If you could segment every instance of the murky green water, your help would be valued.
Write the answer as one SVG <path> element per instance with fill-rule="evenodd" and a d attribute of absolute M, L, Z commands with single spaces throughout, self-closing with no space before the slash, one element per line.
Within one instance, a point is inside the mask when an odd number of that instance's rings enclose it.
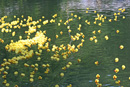
<path fill-rule="evenodd" d="M 37 57 L 35 54 L 30 60 L 22 60 L 16 65 L 14 64 L 9 66 L 10 68 L 9 70 L 5 70 L 8 72 L 7 78 L 7 82 L 10 83 L 10 87 L 14 87 L 16 84 L 20 87 L 54 87 L 57 83 L 61 87 L 65 87 L 70 84 L 74 87 L 96 87 L 95 81 L 96 77 L 96 74 L 100 74 L 100 78 L 99 80 L 103 87 L 122 87 L 120 86 L 129 87 L 130 85 L 130 79 L 129 81 L 130 73 L 129 75 L 130 69 L 130 63 L 129 65 L 130 57 L 130 44 L 129 46 L 130 40 L 130 24 L 129 26 L 130 20 L 130 0 L 0 0 L 0 17 L 7 15 L 8 17 L 5 22 L 10 22 L 14 20 L 14 15 L 16 15 L 19 19 L 23 14 L 25 19 L 30 15 L 35 21 L 39 19 L 43 16 L 45 16 L 45 20 L 50 20 L 54 14 L 58 14 L 58 18 L 55 18 L 56 22 L 51 24 L 46 25 L 36 30 L 46 30 L 46 36 L 50 37 L 52 40 L 50 43 L 50 47 L 54 44 L 58 45 L 64 44 L 66 45 L 71 43 L 76 45 L 81 41 L 73 41 L 70 39 L 70 35 L 74 35 L 76 33 L 83 32 L 85 36 L 85 41 L 82 48 L 76 53 L 72 53 L 67 60 L 62 60 L 58 62 L 53 61 L 49 58 L 53 55 L 53 53 L 49 53 L 44 50 L 40 57 L 43 59 L 41 61 L 37 61 Z M 5 50 L 5 46 L 10 43 L 10 40 L 18 41 L 20 34 L 25 40 L 27 35 L 23 32 L 29 29 L 25 28 L 11 30 L 16 32 L 15 38 L 11 36 L 11 33 L 4 33 L 0 32 L 0 38 L 4 39 L 4 44 L 0 43 L 0 64 L 3 63 L 4 58 L 10 59 L 13 57 L 18 55 L 13 52 L 9 52 Z M 39 63 L 39 69 L 36 73 L 34 77 L 34 82 L 29 82 L 30 76 L 29 76 L 33 69 L 24 67 L 24 63 L 32 64 Z M 102 26 L 98 26 L 98 24 L 93 24 L 94 20 L 98 13 L 107 17 L 107 18 L 102 24 Z M 110 19 L 114 19 L 113 13 L 118 12 L 118 8 L 124 8 L 127 10 L 118 16 L 117 21 L 112 20 L 112 22 L 107 21 Z M 50 73 L 46 75 L 43 68 L 41 66 L 45 63 L 50 63 Z M 59 20 L 62 19 L 64 23 L 68 18 L 73 18 L 73 21 L 67 24 L 66 27 L 62 22 L 60 27 L 58 26 Z M 66 65 L 69 61 L 73 63 L 71 67 L 64 72 L 61 68 Z M 20 73 L 25 73 L 26 75 L 25 77 L 21 77 L 20 74 L 17 77 L 12 74 L 16 71 Z M 117 80 L 121 81 L 120 85 L 117 85 L 113 79 L 113 75 L 117 75 Z M 3 71 L 0 78 L 0 87 L 5 87 L 2 83 L 5 79 L 1 78 L 3 75 Z M 81 17 L 81 21 L 71 16 L 71 13 L 75 14 Z M 90 41 L 89 38 L 95 36 L 99 42 L 94 43 L 94 41 Z M 82 26 L 81 31 L 76 30 L 80 23 Z M 36 46 L 32 46 L 32 48 L 28 48 L 33 50 L 38 51 Z M 117 73 L 113 72 L 115 68 L 119 68 L 120 71 Z M 68 33 L 67 26 L 69 26 L 72 31 L 71 33 Z M 124 50 L 119 49 L 119 45 L 124 45 Z M 92 23 L 89 25 L 85 23 L 85 19 Z M 120 62 L 115 63 L 115 58 L 118 57 Z M 127 66 L 125 70 L 122 70 L 121 67 L 123 65 Z M 62 71 L 65 75 L 64 77 L 59 77 Z M 108 34 L 109 40 L 104 40 L 106 35 Z M 42 80 L 38 80 L 38 76 L 42 76 L 43 78 Z M 86 8 L 91 8 L 86 15 Z M 63 36 L 60 35 L 59 31 L 63 31 Z M 35 33 L 30 35 L 31 38 L 35 36 Z M 95 61 L 99 62 L 98 66 L 95 65 Z M 79 64 L 77 61 L 80 57 L 81 61 Z M 116 29 L 120 31 L 118 35 L 116 32 Z M 55 38 L 55 35 L 59 35 L 58 39 Z M 99 35 L 98 30 L 101 30 L 101 33 Z M 127 18 L 122 19 L 123 15 Z M 91 33 L 95 30 L 96 34 Z M 97 13 L 93 13 L 96 9 Z M 38 23 L 41 24 L 43 23 Z"/>

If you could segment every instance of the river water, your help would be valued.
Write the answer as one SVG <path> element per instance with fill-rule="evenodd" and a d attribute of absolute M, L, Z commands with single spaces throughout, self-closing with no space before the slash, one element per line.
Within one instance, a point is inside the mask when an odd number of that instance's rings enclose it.
<path fill-rule="evenodd" d="M 52 39 L 50 46 L 54 45 L 54 44 L 59 46 L 62 44 L 66 44 L 77 45 L 81 41 L 74 41 L 70 39 L 70 36 L 75 34 L 81 32 L 85 35 L 83 47 L 80 48 L 78 52 L 71 54 L 67 60 L 62 60 L 58 62 L 51 61 L 50 57 L 51 57 L 53 53 L 48 53 L 44 51 L 40 57 L 43 59 L 39 62 L 35 60 L 37 56 L 35 55 L 29 60 L 20 60 L 18 65 L 10 65 L 10 70 L 4 70 L 8 72 L 7 81 L 10 85 L 10 87 L 14 87 L 14 85 L 19 85 L 19 87 L 55 87 L 56 84 L 59 84 L 59 87 L 65 87 L 70 84 L 72 84 L 72 87 L 96 87 L 95 81 L 97 73 L 101 75 L 100 76 L 99 83 L 101 83 L 103 87 L 130 87 L 130 79 L 129 81 L 130 73 L 130 62 L 129 64 L 130 58 L 130 53 L 129 55 L 130 49 L 130 24 L 129 26 L 130 20 L 130 0 L 0 0 L 0 17 L 8 16 L 6 22 L 10 22 L 14 20 L 14 15 L 19 18 L 24 14 L 24 18 L 31 16 L 33 20 L 37 20 L 44 16 L 45 16 L 45 20 L 51 20 L 53 15 L 57 13 L 58 17 L 54 19 L 57 21 L 53 24 L 49 23 L 48 25 L 44 26 L 36 30 L 46 30 L 46 35 Z M 16 31 L 15 37 L 11 37 L 11 33 L 5 33 L 0 32 L 0 38 L 4 39 L 4 44 L 0 43 L 1 48 L 0 49 L 0 63 L 3 63 L 4 58 L 10 59 L 13 57 L 18 55 L 13 52 L 9 52 L 5 50 L 5 45 L 10 44 L 10 40 L 14 40 L 14 42 L 18 41 L 20 34 L 25 39 L 27 35 L 23 32 L 28 29 L 24 28 L 22 29 L 12 29 L 12 32 Z M 24 63 L 32 64 L 39 63 L 39 69 L 34 77 L 34 82 L 29 82 L 30 74 L 33 70 L 29 68 L 24 67 Z M 103 22 L 101 26 L 98 26 L 98 22 L 96 25 L 93 23 L 98 14 L 103 15 L 108 18 Z M 40 65 L 44 63 L 50 63 L 50 73 L 47 75 L 45 75 L 43 70 Z M 114 21 L 114 13 L 118 13 L 119 8 L 125 9 L 125 12 L 121 13 L 118 16 L 117 21 Z M 57 25 L 62 18 L 63 23 L 64 22 L 72 17 L 74 21 L 67 23 L 66 27 L 62 22 L 60 27 Z M 68 70 L 64 71 L 61 68 L 67 64 L 67 62 L 72 62 L 72 66 Z M 26 75 L 25 77 L 21 77 L 20 74 L 16 77 L 12 74 L 16 71 L 20 73 L 25 73 Z M 97 43 L 90 41 L 90 37 L 92 37 L 96 35 Z M 0 81 L 0 87 L 4 87 L 5 86 L 1 83 L 5 80 L 1 78 L 4 74 L 1 74 Z M 76 18 L 71 16 L 71 12 L 81 18 L 81 20 L 76 19 Z M 81 30 L 82 31 L 78 31 L 77 28 L 80 24 L 82 25 Z M 114 69 L 119 67 L 119 72 L 115 74 Z M 70 26 L 71 32 L 72 33 L 68 33 L 67 26 Z M 127 67 L 123 71 L 121 67 L 123 64 Z M 43 79 L 39 81 L 37 77 L 42 75 Z M 115 58 L 119 58 L 119 62 L 115 64 Z M 113 75 L 117 75 L 117 79 L 113 81 Z M 36 46 L 33 47 L 28 49 L 38 50 Z M 90 21 L 90 25 L 85 23 L 85 19 L 86 20 Z M 104 37 L 107 35 L 110 38 L 106 41 Z M 119 47 L 121 44 L 125 48 L 121 50 Z M 60 77 L 60 72 L 64 73 L 64 77 Z M 99 65 L 95 65 L 95 61 L 99 61 Z M 60 36 L 60 31 L 63 31 L 63 36 Z M 115 81 L 117 81 L 120 80 L 120 84 L 116 84 Z M 35 33 L 30 35 L 31 38 L 35 36 Z M 58 39 L 55 38 L 55 35 L 59 35 Z M 77 59 L 81 59 L 80 63 L 77 62 Z M 117 35 L 116 30 L 120 31 Z M 112 19 L 112 22 L 109 22 L 109 19 Z M 98 33 L 98 30 L 101 30 L 101 33 Z M 91 33 L 96 30 L 95 34 Z M 121 18 L 125 15 L 125 19 Z M 88 13 L 85 12 L 88 11 Z"/>

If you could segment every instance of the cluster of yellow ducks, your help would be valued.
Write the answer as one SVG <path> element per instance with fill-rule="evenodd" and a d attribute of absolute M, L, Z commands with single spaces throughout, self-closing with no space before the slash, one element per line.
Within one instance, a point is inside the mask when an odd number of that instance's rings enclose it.
<path fill-rule="evenodd" d="M 53 61 L 57 61 L 57 62 L 61 60 L 61 56 L 63 59 L 63 60 L 67 60 L 67 59 L 71 53 L 75 53 L 78 52 L 81 47 L 83 47 L 84 40 L 85 36 L 83 33 L 84 32 L 76 33 L 75 35 L 71 35 L 70 37 L 72 41 L 76 41 L 81 39 L 81 41 L 77 46 L 73 44 L 61 44 L 60 46 L 54 45 L 52 47 L 50 46 L 51 38 L 47 37 L 46 34 L 46 30 L 41 31 L 43 30 L 38 31 L 37 29 L 40 29 L 41 27 L 46 25 L 50 23 L 55 23 L 57 20 L 54 19 L 59 15 L 55 14 L 54 13 L 51 20 L 45 20 L 45 18 L 43 15 L 42 18 L 36 21 L 33 21 L 33 18 L 29 16 L 27 17 L 29 18 L 25 19 L 23 14 L 20 19 L 15 16 L 13 17 L 17 20 L 15 20 L 9 23 L 4 20 L 9 17 L 6 16 L 2 17 L 0 21 L 1 22 L 0 27 L 2 33 L 12 33 L 12 37 L 13 37 L 17 34 L 16 33 L 14 30 L 13 33 L 12 30 L 15 29 L 23 29 L 21 28 L 26 27 L 29 29 L 24 33 L 27 34 L 27 39 L 23 39 L 23 37 L 21 36 L 19 36 L 19 40 L 15 42 L 12 39 L 10 43 L 5 46 L 6 51 L 10 52 L 14 52 L 17 54 L 19 54 L 19 56 L 8 59 L 4 58 L 3 61 L 4 62 L 0 64 L 1 65 L 0 70 L 0 74 L 1 74 L 3 79 L 4 79 L 2 83 L 7 87 L 11 86 L 10 85 L 10 83 L 8 83 L 6 79 L 8 74 L 9 74 L 8 71 L 9 70 L 11 65 L 20 63 L 19 62 L 19 61 L 31 59 L 34 56 L 32 55 L 37 55 L 37 61 L 41 61 L 41 59 L 40 55 L 42 54 L 43 50 L 46 50 L 47 52 L 51 52 L 55 53 L 51 56 L 51 60 Z M 72 13 L 71 14 L 72 18 L 69 19 L 64 22 L 63 21 L 61 18 L 57 24 L 59 27 L 62 24 L 66 25 L 68 33 L 72 32 L 71 27 L 68 25 L 67 24 L 75 19 L 81 20 L 82 17 L 77 17 L 79 16 Z M 25 63 L 24 62 L 24 67 L 30 67 L 34 69 L 34 71 L 30 72 L 30 77 L 29 81 L 32 82 L 34 81 L 34 76 L 38 70 L 39 69 L 39 65 L 38 63 L 30 65 L 31 64 Z M 107 18 L 106 16 L 98 14 L 95 10 L 94 13 L 98 15 L 95 17 L 95 21 L 92 23 L 99 25 L 97 26 L 102 26 L 102 24 Z M 117 16 L 121 13 L 125 11 L 125 9 L 119 8 L 119 12 L 113 14 L 115 18 L 113 19 L 108 19 L 109 22 L 116 21 L 118 17 Z M 48 74 L 50 71 L 50 67 L 51 65 L 47 63 L 48 64 L 44 64 L 40 65 L 44 68 L 45 68 L 44 74 Z M 97 87 L 101 87 L 102 85 L 99 81 L 100 76 L 98 73 L 96 76 L 95 82 L 97 86 Z M 65 66 L 62 67 L 62 70 L 66 70 L 68 68 L 72 65 L 72 62 L 68 62 Z M 94 41 L 96 44 L 98 41 L 98 40 L 95 35 L 94 36 L 89 38 L 90 41 Z M 21 77 L 25 77 L 26 75 L 25 73 L 21 73 L 17 71 L 15 71 L 14 74 L 14 76 L 16 76 L 20 73 Z M 32 50 L 34 49 L 29 50 L 33 45 L 37 45 L 37 47 L 38 51 Z M 91 24 L 90 21 L 86 20 L 85 19 L 85 23 L 89 25 Z M 115 68 L 114 72 L 116 73 L 120 72 L 118 68 Z M 81 31 L 81 29 L 82 25 L 80 23 L 78 29 L 76 30 Z M 62 71 L 59 75 L 63 78 L 64 77 L 64 73 Z M 32 34 L 35 33 L 35 37 L 30 38 L 31 33 Z M 115 80 L 117 79 L 117 75 L 113 75 L 113 79 Z M 105 40 L 109 40 L 109 38 L 107 34 L 105 37 Z M 5 42 L 4 41 L 1 37 L 0 40 L 1 44 Z M 41 76 L 36 77 L 40 80 L 42 80 L 43 77 Z M 120 49 L 124 49 L 124 46 L 122 45 L 119 46 Z M 115 58 L 115 62 L 119 62 L 119 58 Z M 97 60 L 94 64 L 98 66 L 99 62 Z M 79 59 L 78 57 L 77 62 L 80 63 L 81 61 L 80 57 Z M 125 68 L 125 65 L 122 65 L 122 70 L 126 69 Z M 121 81 L 119 80 L 115 82 L 118 84 L 120 84 Z M 61 85 L 57 84 L 53 87 L 61 87 L 59 86 Z M 58 39 L 59 37 L 59 35 L 55 35 L 55 38 Z M 65 87 L 72 87 L 72 84 L 70 84 Z M 59 34 L 62 35 L 63 35 L 63 31 L 60 31 Z M 121 31 L 117 30 L 116 32 L 117 34 Z M 96 30 L 91 33 L 96 34 Z M 17 83 L 14 87 L 19 87 Z M 88 7 L 86 13 L 88 13 L 89 8 Z M 101 33 L 101 30 L 98 30 L 98 33 Z M 123 19 L 125 19 L 125 16 L 122 16 Z M 42 25 L 38 24 L 41 23 L 42 23 Z"/>

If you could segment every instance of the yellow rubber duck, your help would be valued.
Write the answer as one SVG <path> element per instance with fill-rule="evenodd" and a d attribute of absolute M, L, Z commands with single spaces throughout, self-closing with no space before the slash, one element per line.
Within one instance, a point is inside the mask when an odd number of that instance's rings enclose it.
<path fill-rule="evenodd" d="M 85 8 L 88 10 L 89 10 L 89 8 Z"/>
<path fill-rule="evenodd" d="M 107 41 L 109 39 L 108 35 L 106 35 L 105 38 Z"/>
<path fill-rule="evenodd" d="M 18 72 L 16 71 L 15 70 L 14 75 L 18 75 Z"/>
<path fill-rule="evenodd" d="M 122 65 L 122 70 L 124 70 L 126 68 L 125 65 Z"/>
<path fill-rule="evenodd" d="M 113 75 L 113 79 L 116 80 L 117 78 L 117 76 L 115 75 Z"/>
<path fill-rule="evenodd" d="M 94 31 L 92 31 L 93 34 L 97 34 L 96 33 L 95 29 Z"/>
<path fill-rule="evenodd" d="M 118 15 L 116 14 L 118 13 L 114 13 L 114 16 Z"/>
<path fill-rule="evenodd" d="M 99 41 L 96 39 L 93 41 L 96 43 Z"/>
<path fill-rule="evenodd" d="M 88 13 L 88 11 L 85 12 Z"/>
<path fill-rule="evenodd" d="M 41 80 L 42 78 L 42 76 L 39 76 L 38 79 Z"/>
<path fill-rule="evenodd" d="M 98 65 L 100 63 L 97 61 L 95 61 L 95 65 Z"/>
<path fill-rule="evenodd" d="M 124 46 L 122 45 L 119 46 L 120 49 L 124 49 Z"/>
<path fill-rule="evenodd" d="M 104 22 L 104 18 L 102 18 L 102 22 Z"/>
<path fill-rule="evenodd" d="M 19 36 L 20 41 L 22 38 L 22 36 Z"/>
<path fill-rule="evenodd" d="M 56 38 L 58 38 L 58 35 L 56 35 Z"/>
<path fill-rule="evenodd" d="M 46 67 L 49 67 L 51 65 L 47 64 L 46 63 Z"/>
<path fill-rule="evenodd" d="M 96 21 L 94 21 L 94 24 L 96 24 Z"/>
<path fill-rule="evenodd" d="M 64 77 L 64 73 L 60 73 L 60 76 L 63 77 Z"/>
<path fill-rule="evenodd" d="M 8 83 L 6 83 L 5 86 L 8 87 L 11 85 Z"/>
<path fill-rule="evenodd" d="M 15 32 L 16 31 L 12 32 L 12 36 L 15 36 Z"/>
<path fill-rule="evenodd" d="M 112 19 L 109 19 L 109 22 L 112 22 Z"/>
<path fill-rule="evenodd" d="M 24 77 L 26 75 L 23 73 L 21 73 L 21 76 Z"/>
<path fill-rule="evenodd" d="M 70 85 L 67 85 L 67 87 L 72 87 L 72 84 L 68 84 Z"/>
<path fill-rule="evenodd" d="M 77 15 L 74 15 L 75 18 L 77 18 Z"/>
<path fill-rule="evenodd" d="M 125 19 L 125 16 L 121 17 L 124 19 Z"/>
<path fill-rule="evenodd" d="M 62 18 L 61 20 L 58 21 L 61 22 L 62 22 Z"/>
<path fill-rule="evenodd" d="M 98 33 L 101 33 L 101 30 L 98 30 Z"/>
<path fill-rule="evenodd" d="M 100 26 L 103 24 L 99 23 L 97 24 Z"/>
<path fill-rule="evenodd" d="M 102 87 L 102 86 L 101 82 L 100 84 L 97 84 L 97 87 Z"/>
<path fill-rule="evenodd" d="M 120 82 L 122 81 L 119 80 L 114 82 L 119 85 L 120 85 Z"/>
<path fill-rule="evenodd" d="M 117 68 L 115 68 L 114 72 L 117 73 L 119 72 L 119 69 Z"/>
<path fill-rule="evenodd" d="M 120 15 L 120 12 L 118 12 L 118 15 Z"/>
<path fill-rule="evenodd" d="M 63 33 L 61 30 L 60 32 L 61 36 Z"/>
<path fill-rule="evenodd" d="M 68 64 L 65 66 L 68 68 L 71 66 Z"/>
<path fill-rule="evenodd" d="M 96 78 L 99 79 L 100 77 L 99 73 L 98 75 L 97 73 Z"/>
<path fill-rule="evenodd" d="M 93 39 L 96 39 L 96 36 L 93 36 Z"/>
<path fill-rule="evenodd" d="M 119 33 L 121 31 L 117 30 L 116 29 L 116 33 Z"/>
<path fill-rule="evenodd" d="M 115 58 L 115 62 L 119 62 L 119 58 Z"/>
<path fill-rule="evenodd" d="M 98 84 L 99 83 L 99 79 L 95 79 L 95 83 Z"/>
<path fill-rule="evenodd" d="M 70 33 L 71 31 L 69 28 L 68 32 Z"/>
<path fill-rule="evenodd" d="M 68 62 L 69 65 L 72 65 L 72 62 Z"/>
<path fill-rule="evenodd" d="M 81 18 L 82 17 L 78 17 L 79 21 Z"/>
<path fill-rule="evenodd" d="M 30 78 L 33 78 L 35 76 L 32 74 L 31 73 Z"/>
<path fill-rule="evenodd" d="M 81 59 L 77 59 L 78 63 L 82 62 L 81 61 Z"/>
<path fill-rule="evenodd" d="M 35 80 L 32 78 L 30 78 L 30 82 L 33 82 Z"/>
<path fill-rule="evenodd" d="M 55 86 L 56 87 L 60 87 L 57 83 Z"/>
<path fill-rule="evenodd" d="M 59 26 L 62 24 L 58 23 L 58 27 Z"/>
<path fill-rule="evenodd" d="M 38 56 L 37 61 L 40 61 L 42 59 L 39 57 Z"/>
<path fill-rule="evenodd" d="M 47 66 L 44 64 L 42 64 L 43 69 L 45 67 Z"/>
<path fill-rule="evenodd" d="M 16 18 L 15 14 L 14 17 L 15 18 Z"/>

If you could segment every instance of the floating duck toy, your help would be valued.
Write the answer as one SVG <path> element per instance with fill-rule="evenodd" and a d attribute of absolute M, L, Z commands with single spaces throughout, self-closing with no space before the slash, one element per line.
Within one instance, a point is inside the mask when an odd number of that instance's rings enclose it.
<path fill-rule="evenodd" d="M 109 39 L 108 35 L 106 35 L 105 38 L 107 41 Z"/>
<path fill-rule="evenodd" d="M 99 41 L 96 39 L 93 41 L 96 43 Z"/>
<path fill-rule="evenodd" d="M 124 46 L 122 45 L 119 46 L 120 49 L 124 49 Z"/>
<path fill-rule="evenodd" d="M 117 76 L 115 75 L 113 75 L 113 79 L 116 80 L 117 78 Z"/>
<path fill-rule="evenodd" d="M 120 72 L 119 71 L 119 69 L 117 68 L 113 71 L 116 73 Z"/>
<path fill-rule="evenodd" d="M 42 76 L 39 76 L 38 79 L 41 80 L 42 80 Z"/>
<path fill-rule="evenodd" d="M 61 36 L 63 33 L 61 30 L 60 32 Z"/>
<path fill-rule="evenodd" d="M 97 73 L 96 78 L 99 79 L 100 77 L 99 73 L 98 75 Z"/>
<path fill-rule="evenodd" d="M 99 82 L 99 79 L 95 79 L 95 82 L 98 86 Z"/>
<path fill-rule="evenodd" d="M 124 19 L 125 19 L 125 16 L 121 17 Z"/>
<path fill-rule="evenodd" d="M 30 78 L 30 82 L 33 82 L 35 80 L 32 78 Z"/>
<path fill-rule="evenodd" d="M 11 85 L 8 83 L 6 83 L 5 86 L 8 87 Z"/>
<path fill-rule="evenodd" d="M 97 61 L 95 61 L 95 65 L 98 65 L 100 63 Z"/>
<path fill-rule="evenodd" d="M 60 73 L 60 76 L 63 77 L 64 77 L 64 73 Z"/>
<path fill-rule="evenodd" d="M 126 68 L 125 65 L 122 65 L 122 70 L 124 70 Z"/>
<path fill-rule="evenodd" d="M 121 81 L 119 80 L 114 82 L 117 84 L 120 85 Z"/>
<path fill-rule="evenodd" d="M 77 59 L 78 63 L 82 62 L 81 61 L 81 59 Z"/>
<path fill-rule="evenodd" d="M 117 30 L 116 29 L 116 33 L 119 33 L 121 31 Z"/>
<path fill-rule="evenodd" d="M 68 84 L 70 85 L 67 85 L 67 87 L 72 87 L 72 84 Z"/>
<path fill-rule="evenodd" d="M 115 58 L 115 62 L 119 62 L 119 58 Z"/>

